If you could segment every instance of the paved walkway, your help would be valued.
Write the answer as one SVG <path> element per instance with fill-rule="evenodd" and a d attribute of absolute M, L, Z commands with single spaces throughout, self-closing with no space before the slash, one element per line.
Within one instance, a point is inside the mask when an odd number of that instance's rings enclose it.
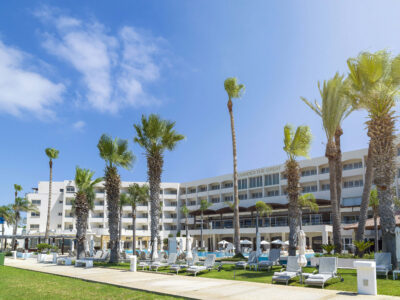
<path fill-rule="evenodd" d="M 77 268 L 70 266 L 59 266 L 52 264 L 39 264 L 33 259 L 23 260 L 6 258 L 5 265 L 30 270 L 65 276 L 97 282 L 116 285 L 122 287 L 198 299 L 239 299 L 300 300 L 355 299 L 399 299 L 398 297 L 382 296 L 364 296 L 343 292 L 330 290 L 276 285 L 259 283 L 198 277 L 158 274 L 150 272 L 131 272 L 124 270 L 119 270 L 103 268 L 93 268 L 89 269 Z"/>

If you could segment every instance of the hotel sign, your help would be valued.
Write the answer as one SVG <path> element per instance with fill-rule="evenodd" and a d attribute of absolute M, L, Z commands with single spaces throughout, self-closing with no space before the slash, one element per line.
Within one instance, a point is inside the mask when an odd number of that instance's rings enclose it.
<path fill-rule="evenodd" d="M 279 172 L 280 170 L 280 166 L 274 166 L 276 167 L 272 167 L 262 168 L 254 170 L 241 173 L 238 174 L 238 178 L 248 177 L 260 175 L 275 172 Z"/>

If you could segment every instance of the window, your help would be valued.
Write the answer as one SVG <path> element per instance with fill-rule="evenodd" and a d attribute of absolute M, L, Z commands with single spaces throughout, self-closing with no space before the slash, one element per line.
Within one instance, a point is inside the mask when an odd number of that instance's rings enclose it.
<path fill-rule="evenodd" d="M 189 205 L 193 206 L 191 205 L 196 205 L 196 201 L 191 201 L 190 200 Z"/>
<path fill-rule="evenodd" d="M 323 191 L 330 190 L 330 184 L 328 183 L 324 184 L 322 184 L 321 189 Z"/>
<path fill-rule="evenodd" d="M 31 203 L 35 205 L 41 205 L 41 200 L 32 200 Z"/>
<path fill-rule="evenodd" d="M 39 229 L 39 224 L 30 224 L 30 229 Z"/>
<path fill-rule="evenodd" d="M 59 190 L 61 194 L 62 193 L 64 192 L 64 189 L 61 189 Z"/>
<path fill-rule="evenodd" d="M 233 183 L 231 182 L 227 182 L 229 183 L 224 183 L 223 187 L 225 188 L 229 188 L 233 187 Z"/>
<path fill-rule="evenodd" d="M 354 249 L 352 241 L 352 238 L 343 238 L 343 250 L 352 250 Z"/>
<path fill-rule="evenodd" d="M 69 193 L 74 193 L 75 191 L 75 187 L 71 186 L 67 186 L 66 188 L 66 192 Z"/>
<path fill-rule="evenodd" d="M 311 169 L 303 171 L 302 170 L 301 175 L 302 177 L 316 175 L 316 169 Z"/>
<path fill-rule="evenodd" d="M 342 206 L 346 207 L 359 206 L 361 203 L 361 197 L 350 197 L 346 198 L 343 198 L 342 201 Z"/>
<path fill-rule="evenodd" d="M 220 185 L 219 184 L 217 185 L 213 185 L 211 186 L 211 190 L 219 190 L 220 189 Z"/>
<path fill-rule="evenodd" d="M 251 194 L 251 199 L 262 198 L 262 192 L 254 192 L 252 193 Z"/>
<path fill-rule="evenodd" d="M 267 191 L 267 197 L 279 196 L 279 190 L 274 190 L 272 191 Z"/>
<path fill-rule="evenodd" d="M 239 190 L 243 189 L 247 189 L 247 178 L 243 179 L 239 179 L 238 182 L 238 188 Z"/>
<path fill-rule="evenodd" d="M 188 191 L 189 194 L 196 193 L 196 189 L 194 188 L 189 189 L 189 193 Z"/>
<path fill-rule="evenodd" d="M 69 226 L 68 224 L 68 229 L 71 230 L 73 229 L 73 225 L 71 223 Z M 102 228 L 100 226 L 99 224 L 99 228 Z"/>
<path fill-rule="evenodd" d="M 250 180 L 250 188 L 259 187 L 263 186 L 262 185 L 262 176 L 259 176 L 255 177 L 251 177 Z"/>
<path fill-rule="evenodd" d="M 342 216 L 342 223 L 346 224 L 350 224 L 357 223 L 359 218 L 358 217 L 357 215 L 352 215 L 354 216 Z"/>
<path fill-rule="evenodd" d="M 321 170 L 321 174 L 324 174 L 329 173 L 329 167 L 322 167 Z"/>
<path fill-rule="evenodd" d="M 274 185 L 280 184 L 279 183 L 279 173 L 277 173 L 273 174 L 265 175 L 265 186 Z"/>
<path fill-rule="evenodd" d="M 219 197 L 213 197 L 215 198 L 211 198 L 211 203 L 219 203 L 220 201 Z"/>
<path fill-rule="evenodd" d="M 62 212 L 60 212 L 59 211 L 58 216 L 62 216 Z"/>
<path fill-rule="evenodd" d="M 201 188 L 200 186 L 200 192 L 204 192 L 207 191 L 207 187 L 206 186 L 202 186 Z"/>
<path fill-rule="evenodd" d="M 247 194 L 239 194 L 239 200 L 246 200 L 247 198 Z"/>
<path fill-rule="evenodd" d="M 63 204 L 63 200 L 59 200 L 59 204 Z"/>
<path fill-rule="evenodd" d="M 343 188 L 349 188 L 358 187 L 362 187 L 363 185 L 363 180 L 361 179 L 358 180 L 346 181 L 343 183 Z"/>
<path fill-rule="evenodd" d="M 315 185 L 311 186 L 304 186 L 302 191 L 303 193 L 307 193 L 316 192 L 317 190 L 317 186 Z"/>
<path fill-rule="evenodd" d="M 354 162 L 356 163 L 352 163 L 344 164 L 343 166 L 343 170 L 348 170 L 362 168 L 362 162 Z"/>
<path fill-rule="evenodd" d="M 176 218 L 177 216 L 177 214 L 171 213 L 171 218 Z"/>
<path fill-rule="evenodd" d="M 224 201 L 233 201 L 233 195 L 229 195 L 231 196 L 226 196 L 224 197 Z"/>
<path fill-rule="evenodd" d="M 58 229 L 61 229 L 62 227 L 61 223 L 60 225 L 59 223 L 57 226 Z"/>
<path fill-rule="evenodd" d="M 40 213 L 38 212 L 31 212 L 31 217 L 39 217 L 40 215 Z"/>
<path fill-rule="evenodd" d="M 104 228 L 104 227 L 101 223 L 100 225 L 99 223 L 98 228 Z"/>
<path fill-rule="evenodd" d="M 400 148 L 397 148 L 397 156 L 400 156 Z"/>

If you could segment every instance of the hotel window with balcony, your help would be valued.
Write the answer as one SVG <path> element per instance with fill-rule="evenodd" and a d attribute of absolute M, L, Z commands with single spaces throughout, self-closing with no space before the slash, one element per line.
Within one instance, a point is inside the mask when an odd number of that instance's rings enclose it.
<path fill-rule="evenodd" d="M 211 185 L 211 190 L 219 190 L 220 189 L 220 185 L 219 184 L 217 185 Z"/>
<path fill-rule="evenodd" d="M 317 190 L 317 186 L 315 185 L 311 186 L 304 186 L 302 189 L 302 193 L 307 193 L 316 192 Z"/>
<path fill-rule="evenodd" d="M 229 188 L 233 187 L 233 183 L 232 182 L 228 182 L 223 184 L 223 188 Z"/>
<path fill-rule="evenodd" d="M 262 176 L 256 176 L 258 177 L 253 177 L 249 178 L 250 180 L 250 188 L 261 187 L 262 185 Z"/>
<path fill-rule="evenodd" d="M 251 194 L 251 199 L 262 198 L 262 192 L 254 192 L 252 193 Z"/>
<path fill-rule="evenodd" d="M 60 212 L 59 211 L 58 216 L 62 216 L 62 212 Z"/>
<path fill-rule="evenodd" d="M 353 216 L 342 216 L 342 223 L 345 224 L 350 224 L 357 223 L 359 219 L 360 218 L 356 215 L 351 215 Z"/>
<path fill-rule="evenodd" d="M 73 230 L 73 225 L 71 224 L 72 225 L 68 225 L 68 229 L 71 230 Z M 100 224 L 99 227 L 97 228 L 100 228 Z"/>
<path fill-rule="evenodd" d="M 239 200 L 246 200 L 247 198 L 247 194 L 239 194 L 238 197 L 239 195 Z"/>
<path fill-rule="evenodd" d="M 309 170 L 305 170 L 301 172 L 301 176 L 303 177 L 316 175 L 317 171 L 316 173 L 316 169 L 307 169 Z"/>
<path fill-rule="evenodd" d="M 362 187 L 363 185 L 363 181 L 361 178 L 360 180 L 356 180 L 346 181 L 343 183 L 343 188 L 349 188 L 358 187 Z"/>
<path fill-rule="evenodd" d="M 253 227 L 252 220 L 253 219 L 241 219 L 240 222 L 240 227 L 243 228 L 249 228 Z"/>
<path fill-rule="evenodd" d="M 238 188 L 239 190 L 243 189 L 247 189 L 247 178 L 243 179 L 239 179 L 238 182 Z"/>
<path fill-rule="evenodd" d="M 207 191 L 207 187 L 206 186 L 202 186 L 199 188 L 199 192 L 203 192 Z"/>
<path fill-rule="evenodd" d="M 30 224 L 30 229 L 39 229 L 39 224 Z"/>
<path fill-rule="evenodd" d="M 64 192 L 64 189 L 61 189 L 59 190 L 61 194 L 62 193 Z"/>
<path fill-rule="evenodd" d="M 328 183 L 324 184 L 321 185 L 321 190 L 324 191 L 330 190 L 330 184 Z"/>
<path fill-rule="evenodd" d="M 329 167 L 322 167 L 321 170 L 321 172 L 319 173 L 324 174 L 329 173 Z"/>
<path fill-rule="evenodd" d="M 362 168 L 362 162 L 355 162 L 353 163 L 348 163 L 343 165 L 343 170 L 348 170 Z"/>
<path fill-rule="evenodd" d="M 30 202 L 34 205 L 41 205 L 41 200 L 33 200 Z"/>
<path fill-rule="evenodd" d="M 190 188 L 188 192 L 189 194 L 196 193 L 196 188 L 192 188 L 191 189 Z"/>
<path fill-rule="evenodd" d="M 274 173 L 276 174 L 269 174 L 264 176 L 264 181 L 265 181 L 264 185 L 266 186 L 275 185 L 279 184 L 279 173 Z"/>
<path fill-rule="evenodd" d="M 60 225 L 59 223 L 57 226 L 58 229 L 61 229 L 62 227 L 61 223 Z"/>
<path fill-rule="evenodd" d="M 224 199 L 225 202 L 233 201 L 233 195 L 228 195 L 230 196 L 225 196 Z"/>
<path fill-rule="evenodd" d="M 220 202 L 220 198 L 218 197 L 214 197 L 212 198 L 211 199 L 211 203 L 219 203 Z"/>
<path fill-rule="evenodd" d="M 233 228 L 233 224 L 232 220 L 225 220 L 223 223 L 224 228 Z"/>
<path fill-rule="evenodd" d="M 74 193 L 75 191 L 75 187 L 71 186 L 67 186 L 66 188 L 66 192 L 69 193 Z"/>
<path fill-rule="evenodd" d="M 31 212 L 31 217 L 40 217 L 40 213 L 38 212 Z"/>
<path fill-rule="evenodd" d="M 265 196 L 270 197 L 279 196 L 279 190 L 273 190 L 271 191 L 267 191 L 267 195 Z"/>
<path fill-rule="evenodd" d="M 189 201 L 189 205 L 192 206 L 196 205 L 196 201 Z"/>
<path fill-rule="evenodd" d="M 341 203 L 343 207 L 351 207 L 360 206 L 361 202 L 361 197 L 347 197 L 342 199 L 342 203 Z"/>

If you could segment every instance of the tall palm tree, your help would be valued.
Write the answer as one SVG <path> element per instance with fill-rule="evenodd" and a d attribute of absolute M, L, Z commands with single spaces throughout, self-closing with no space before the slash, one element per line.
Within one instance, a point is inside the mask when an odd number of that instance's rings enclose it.
<path fill-rule="evenodd" d="M 121 241 L 122 237 L 122 224 L 123 210 L 123 206 L 125 206 L 129 204 L 129 195 L 125 193 L 123 193 L 120 195 L 119 204 L 119 236 L 118 240 Z M 122 249 L 119 249 L 119 253 L 122 250 Z M 120 248 L 120 242 L 118 246 Z M 133 255 L 135 254 L 133 251 Z"/>
<path fill-rule="evenodd" d="M 135 255 L 136 251 L 136 210 L 138 205 L 141 204 L 147 203 L 148 199 L 149 192 L 149 188 L 147 184 L 140 186 L 139 184 L 135 183 L 128 187 L 128 203 L 131 207 L 132 211 L 132 229 L 133 233 L 132 237 L 133 245 L 133 252 Z"/>
<path fill-rule="evenodd" d="M 227 78 L 224 83 L 225 89 L 228 95 L 228 101 L 227 105 L 230 117 L 231 132 L 232 138 L 233 160 L 233 176 L 234 198 L 234 238 L 235 252 L 237 255 L 240 251 L 240 233 L 239 210 L 238 182 L 237 161 L 236 137 L 234 125 L 233 106 L 232 98 L 240 98 L 243 91 L 244 91 L 245 87 L 243 84 L 237 84 L 237 78 Z"/>
<path fill-rule="evenodd" d="M 256 239 L 259 231 L 259 218 L 265 215 L 269 216 L 271 215 L 273 210 L 271 206 L 262 201 L 258 201 L 255 205 L 256 213 Z"/>
<path fill-rule="evenodd" d="M 327 138 L 326 150 L 325 155 L 328 158 L 330 174 L 330 195 L 333 219 L 333 238 L 336 249 L 336 251 L 340 253 L 342 249 L 342 243 L 340 227 L 341 226 L 340 203 L 342 179 L 342 165 L 341 160 L 340 137 L 342 133 L 341 123 L 353 110 L 350 99 L 347 95 L 346 90 L 347 86 L 343 77 L 336 73 L 334 77 L 328 81 L 324 81 L 322 89 L 318 81 L 318 86 L 322 102 L 321 106 L 316 100 L 314 105 L 303 97 L 301 98 L 315 113 L 321 117 L 323 125 Z"/>
<path fill-rule="evenodd" d="M 94 187 L 97 184 L 102 181 L 102 178 L 92 179 L 94 172 L 88 169 L 82 169 L 76 166 L 75 182 L 77 190 L 73 204 L 74 213 L 76 217 L 76 227 L 77 231 L 76 235 L 77 241 L 77 259 L 85 257 L 85 245 L 89 211 L 93 209 L 95 196 Z"/>
<path fill-rule="evenodd" d="M 319 210 L 318 204 L 316 203 L 316 199 L 314 194 L 310 193 L 306 193 L 299 196 L 300 215 L 299 213 L 300 227 L 302 224 L 302 210 L 303 208 L 307 208 L 311 211 L 314 212 L 318 212 Z"/>
<path fill-rule="evenodd" d="M 135 158 L 132 152 L 128 148 L 128 141 L 117 138 L 113 140 L 110 136 L 103 134 L 100 139 L 97 146 L 99 150 L 100 157 L 106 162 L 105 175 L 105 188 L 107 196 L 108 220 L 109 224 L 110 242 L 111 253 L 110 258 L 110 263 L 117 263 L 119 258 L 118 254 L 119 240 L 119 204 L 121 179 L 118 173 L 117 167 L 121 167 L 126 169 L 130 169 Z"/>
<path fill-rule="evenodd" d="M 5 206 L 0 206 L 0 218 L 4 219 L 3 220 L 2 225 L 2 235 L 4 239 L 3 243 L 3 247 L 5 250 L 6 246 L 6 239 L 4 238 L 5 230 L 5 221 L 8 224 L 12 223 L 13 216 L 12 209 L 11 205 L 3 205 Z"/>
<path fill-rule="evenodd" d="M 171 151 L 175 148 L 179 141 L 183 140 L 184 136 L 175 131 L 175 122 L 161 119 L 158 115 L 152 114 L 147 117 L 142 116 L 140 124 L 135 124 L 133 125 L 137 135 L 134 139 L 134 142 L 140 145 L 146 151 L 148 180 L 150 189 L 151 219 L 151 243 L 152 247 L 151 256 L 153 259 L 153 253 L 157 251 L 155 241 L 159 235 L 160 200 L 160 187 L 162 171 L 164 163 L 164 154 L 165 150 Z"/>
<path fill-rule="evenodd" d="M 181 208 L 181 212 L 182 214 L 185 218 L 185 222 L 186 240 L 186 249 L 188 252 L 189 246 L 189 241 L 188 224 L 188 217 L 190 212 L 186 205 L 183 205 Z"/>
<path fill-rule="evenodd" d="M 13 232 L 12 247 L 14 251 L 16 248 L 15 237 L 17 233 L 17 231 L 18 225 L 21 219 L 21 212 L 37 212 L 37 209 L 35 205 L 34 205 L 28 200 L 26 198 L 16 197 L 14 204 L 12 204 L 13 216 L 14 216 L 13 223 L 14 225 Z"/>
<path fill-rule="evenodd" d="M 14 199 L 15 203 L 17 202 L 18 194 L 18 192 L 21 192 L 23 190 L 21 185 L 17 184 L 14 184 Z M 14 237 L 12 239 L 12 247 L 14 250 L 15 239 L 16 241 L 15 236 L 17 232 L 17 226 L 18 225 L 14 226 L 13 233 Z M 14 214 L 14 218 L 16 217 Z M 15 219 L 14 220 L 15 222 Z"/>
<path fill-rule="evenodd" d="M 49 180 L 49 191 L 48 206 L 47 217 L 45 235 L 45 240 L 49 239 L 50 223 L 51 201 L 52 193 L 52 187 L 53 173 L 52 175 L 53 169 L 53 160 L 58 158 L 59 152 L 59 151 L 53 148 L 46 148 L 45 151 L 46 154 L 49 159 L 49 167 L 50 171 Z"/>
<path fill-rule="evenodd" d="M 299 183 L 300 177 L 300 167 L 296 159 L 298 157 L 308 157 L 309 150 L 311 145 L 312 135 L 309 126 L 298 126 L 295 132 L 291 125 L 286 125 L 284 128 L 284 150 L 288 157 L 285 163 L 285 171 L 287 178 L 287 189 L 289 204 L 288 212 L 289 216 L 289 226 L 290 230 L 289 235 L 289 255 L 292 256 L 296 255 L 296 250 L 297 242 L 296 233 L 299 226 L 299 221 L 298 217 L 300 212 L 299 202 L 298 200 L 301 188 Z"/>
<path fill-rule="evenodd" d="M 200 243 L 200 247 L 202 248 L 204 247 L 203 242 L 203 229 L 204 217 L 204 213 L 211 205 L 212 207 L 212 203 L 208 202 L 206 199 L 202 199 L 200 202 L 200 209 L 199 207 L 201 214 L 201 226 Z"/>
<path fill-rule="evenodd" d="M 373 182 L 376 186 L 378 192 L 379 204 L 379 214 L 381 222 L 382 238 L 383 245 L 382 246 L 384 252 L 391 252 L 393 262 L 397 268 L 395 233 L 395 216 L 392 186 L 395 175 L 395 164 L 396 155 L 394 142 L 395 138 L 395 101 L 400 89 L 400 56 L 393 57 L 386 51 L 379 51 L 375 53 L 362 52 L 357 58 L 352 58 L 348 60 L 349 74 L 349 78 L 351 82 L 351 87 L 350 94 L 357 108 L 365 109 L 368 113 L 369 120 L 366 122 L 370 139 L 368 160 L 372 159 L 373 175 Z M 361 203 L 360 215 L 359 230 L 364 230 L 367 213 L 367 203 Z M 360 234 L 355 237 L 359 238 Z"/>
<path fill-rule="evenodd" d="M 369 205 L 369 207 L 371 207 L 373 211 L 374 226 L 375 240 L 375 252 L 376 254 L 379 250 L 379 233 L 378 229 L 377 220 L 379 213 L 379 202 L 378 193 L 376 189 L 372 189 L 370 192 Z"/>

